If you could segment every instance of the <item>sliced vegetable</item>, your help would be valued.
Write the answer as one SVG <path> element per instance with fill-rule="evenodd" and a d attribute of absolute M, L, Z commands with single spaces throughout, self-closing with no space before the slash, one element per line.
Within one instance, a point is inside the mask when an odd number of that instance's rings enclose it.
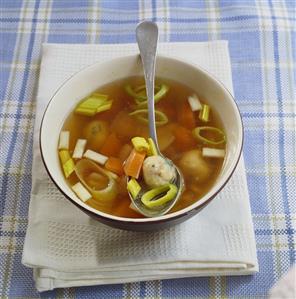
<path fill-rule="evenodd" d="M 136 198 L 139 193 L 141 189 L 141 187 L 137 181 L 135 180 L 137 179 L 132 178 L 128 181 L 127 186 L 127 188 L 128 190 L 131 194 L 134 199 Z"/>
<path fill-rule="evenodd" d="M 174 137 L 175 135 L 175 139 L 174 143 L 178 149 L 178 150 L 183 151 L 189 150 L 189 149 L 193 148 L 196 144 L 196 142 L 190 130 L 181 126 L 176 126 L 173 131 Z"/>
<path fill-rule="evenodd" d="M 91 198 L 92 196 L 84 186 L 79 182 L 72 186 L 72 188 L 73 190 L 80 199 L 84 202 L 85 202 Z"/>
<path fill-rule="evenodd" d="M 133 89 L 130 85 L 126 85 L 125 88 L 126 92 L 132 97 L 134 98 L 136 103 L 141 107 L 146 107 L 147 105 L 146 85 L 141 85 Z M 165 96 L 169 89 L 169 87 L 165 84 L 161 84 L 160 86 L 158 85 L 155 86 L 155 93 L 154 98 L 155 104 Z"/>
<path fill-rule="evenodd" d="M 77 105 L 75 109 L 75 113 L 84 115 L 88 116 L 92 116 L 100 112 L 105 111 L 110 109 L 112 105 L 112 101 L 111 100 L 107 101 L 108 97 L 107 95 L 103 95 L 96 93 L 95 93 L 83 100 Z"/>
<path fill-rule="evenodd" d="M 95 92 L 91 94 L 91 97 L 94 97 L 102 99 L 106 101 L 107 101 L 109 96 L 104 94 L 100 94 L 100 93 Z"/>
<path fill-rule="evenodd" d="M 178 108 L 177 115 L 178 123 L 184 127 L 185 127 L 192 130 L 195 126 L 195 117 L 193 112 L 190 107 L 189 103 L 186 101 L 181 104 L 179 110 Z"/>
<path fill-rule="evenodd" d="M 198 127 L 193 130 L 192 133 L 195 138 L 200 141 L 206 144 L 215 145 L 224 144 L 226 141 L 226 137 L 225 133 L 221 130 L 215 127 L 205 126 L 201 126 L 203 127 Z M 208 137 L 203 136 L 202 133 L 204 133 L 211 134 L 213 137 L 211 139 Z"/>
<path fill-rule="evenodd" d="M 113 172 L 109 171 L 106 169 L 104 169 L 105 173 L 109 175 L 108 176 L 115 180 L 119 179 L 118 178 L 118 175 Z"/>
<path fill-rule="evenodd" d="M 112 215 L 121 217 L 130 218 L 142 218 L 143 216 L 136 211 L 131 209 L 130 208 L 131 201 L 129 196 L 126 194 L 125 196 L 121 196 L 120 198 L 121 199 L 115 202 L 117 203 L 113 206 L 111 211 L 109 212 L 112 212 Z"/>
<path fill-rule="evenodd" d="M 109 182 L 109 178 L 104 174 L 97 172 L 91 170 L 93 169 L 90 169 L 90 173 L 89 174 L 85 173 L 84 180 L 87 185 L 93 190 L 99 190 L 103 189 L 107 187 Z"/>
<path fill-rule="evenodd" d="M 84 154 L 83 157 L 87 158 L 102 165 L 104 165 L 107 161 L 108 159 L 109 158 L 101 154 L 91 150 L 87 150 Z"/>
<path fill-rule="evenodd" d="M 74 161 L 70 158 L 66 163 L 62 165 L 65 176 L 67 178 L 73 173 L 75 166 Z"/>
<path fill-rule="evenodd" d="M 117 137 L 116 133 L 111 133 L 106 139 L 103 145 L 100 150 L 101 154 L 108 156 L 117 156 L 117 155 L 120 150 L 120 149 L 122 146 L 120 139 Z"/>
<path fill-rule="evenodd" d="M 106 169 L 119 175 L 120 176 L 124 173 L 123 170 L 123 166 L 121 160 L 117 158 L 113 157 L 109 157 L 105 165 L 105 167 Z"/>
<path fill-rule="evenodd" d="M 200 120 L 204 122 L 208 122 L 209 121 L 210 113 L 210 106 L 209 106 L 205 104 L 202 105 L 202 110 L 200 110 L 199 117 Z"/>
<path fill-rule="evenodd" d="M 73 172 L 75 168 L 75 165 L 73 159 L 72 159 L 68 150 L 61 150 L 60 152 L 59 150 L 59 155 L 63 170 L 65 177 L 68 178 Z"/>
<path fill-rule="evenodd" d="M 146 152 L 146 154 L 149 149 L 149 145 L 145 139 L 146 138 L 140 137 L 133 137 L 135 138 L 131 138 L 133 139 L 131 140 L 134 147 L 136 151 L 141 152 L 145 152 Z"/>
<path fill-rule="evenodd" d="M 110 109 L 111 109 L 113 101 L 111 100 L 107 102 L 97 108 L 96 113 L 97 113 L 109 110 Z"/>
<path fill-rule="evenodd" d="M 129 113 L 130 116 L 134 116 L 141 122 L 145 124 L 147 124 L 149 123 L 148 116 L 148 109 L 139 109 Z M 161 112 L 162 111 L 155 110 L 155 122 L 157 126 L 166 125 L 164 124 L 168 123 L 168 119 L 165 113 Z"/>
<path fill-rule="evenodd" d="M 141 199 L 142 202 L 146 207 L 151 208 L 157 208 L 174 199 L 178 191 L 178 189 L 175 185 L 171 184 L 167 184 L 160 187 L 155 188 L 144 193 Z M 163 195 L 161 194 L 166 193 Z"/>
<path fill-rule="evenodd" d="M 188 97 L 188 102 L 191 108 L 191 109 L 193 112 L 198 111 L 202 109 L 202 105 L 200 101 L 199 100 L 198 96 L 195 94 L 192 95 Z"/>
<path fill-rule="evenodd" d="M 107 171 L 95 163 L 89 160 L 85 159 L 81 159 L 76 163 L 75 167 L 75 171 L 78 177 L 81 182 L 87 189 L 91 193 L 93 198 L 99 203 L 106 205 L 111 205 L 118 193 L 117 182 L 110 176 L 110 172 Z M 99 179 L 101 174 L 102 175 L 107 178 L 109 182 L 105 185 L 105 177 L 102 184 L 95 184 L 98 185 L 107 186 L 102 189 L 96 190 L 93 185 L 88 185 L 90 174 L 97 174 Z M 92 180 L 96 178 L 94 175 L 92 175 Z"/>
<path fill-rule="evenodd" d="M 202 153 L 203 157 L 221 158 L 224 158 L 225 156 L 225 150 L 221 149 L 209 148 L 205 147 L 202 149 Z"/>
<path fill-rule="evenodd" d="M 127 176 L 129 176 L 133 177 L 137 179 L 139 176 L 142 166 L 144 160 L 146 155 L 147 154 L 138 152 L 134 149 L 133 149 L 126 161 L 124 165 L 124 171 Z"/>
<path fill-rule="evenodd" d="M 78 114 L 86 116 L 90 116 L 91 117 L 95 115 L 96 113 L 96 109 L 90 109 L 81 107 L 77 107 L 75 110 L 75 113 Z"/>
<path fill-rule="evenodd" d="M 85 150 L 86 145 L 87 141 L 86 139 L 78 139 L 76 143 L 72 157 L 74 159 L 81 159 Z"/>
<path fill-rule="evenodd" d="M 95 110 L 103 104 L 106 103 L 107 99 L 104 95 L 104 97 L 98 96 L 99 97 L 91 96 L 83 100 L 78 104 L 78 108 L 93 109 Z"/>
<path fill-rule="evenodd" d="M 67 150 L 61 150 L 59 151 L 59 155 L 61 163 L 61 164 L 65 164 L 70 158 L 71 160 L 70 152 Z"/>
<path fill-rule="evenodd" d="M 119 159 L 123 162 L 127 159 L 133 149 L 133 147 L 129 144 L 124 144 L 120 150 L 119 155 Z"/>
<path fill-rule="evenodd" d="M 59 144 L 58 148 L 59 150 L 66 149 L 66 150 L 69 149 L 70 133 L 69 131 L 61 131 L 59 139 Z"/>
<path fill-rule="evenodd" d="M 145 94 L 141 93 L 142 90 L 145 90 L 146 86 L 145 85 L 141 85 L 138 87 L 134 89 L 133 89 L 131 85 L 127 84 L 124 88 L 125 90 L 131 97 L 136 98 L 137 98 L 138 101 L 143 101 L 147 100 L 146 92 Z"/>
<path fill-rule="evenodd" d="M 148 152 L 148 156 L 157 156 L 158 154 L 158 152 L 154 142 L 152 138 L 148 138 L 149 149 Z"/>

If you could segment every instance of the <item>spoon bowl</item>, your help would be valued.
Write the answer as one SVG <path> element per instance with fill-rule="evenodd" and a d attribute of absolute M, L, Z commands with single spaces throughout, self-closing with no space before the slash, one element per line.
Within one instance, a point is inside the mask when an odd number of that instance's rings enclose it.
<path fill-rule="evenodd" d="M 142 186 L 141 190 L 135 199 L 129 192 L 129 195 L 134 207 L 138 212 L 147 217 L 157 217 L 166 214 L 176 204 L 182 193 L 184 185 L 184 180 L 182 174 L 173 162 L 169 159 L 162 155 L 159 149 L 157 138 L 155 118 L 154 84 L 155 78 L 155 66 L 158 36 L 158 28 L 156 24 L 150 21 L 143 21 L 136 27 L 136 36 L 144 71 L 148 104 L 149 133 L 155 145 L 158 156 L 162 157 L 165 161 L 167 163 L 174 168 L 175 174 L 175 178 L 172 182 L 177 188 L 177 192 L 174 198 L 161 206 L 153 209 L 146 207 L 141 198 L 148 189 Z"/>

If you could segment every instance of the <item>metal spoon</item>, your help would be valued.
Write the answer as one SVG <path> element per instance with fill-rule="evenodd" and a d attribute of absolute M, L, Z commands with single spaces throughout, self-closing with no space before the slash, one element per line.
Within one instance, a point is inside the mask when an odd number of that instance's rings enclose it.
<path fill-rule="evenodd" d="M 184 184 L 183 177 L 179 170 L 171 160 L 162 155 L 159 149 L 157 138 L 155 120 L 154 95 L 155 68 L 156 54 L 158 38 L 158 28 L 155 23 L 148 21 L 143 21 L 136 27 L 136 36 L 144 71 L 144 74 L 146 86 L 146 90 L 148 101 L 149 133 L 155 144 L 158 154 L 165 159 L 167 163 L 174 167 L 176 172 L 176 178 L 173 183 L 178 187 L 178 191 L 174 199 L 161 206 L 160 209 L 152 209 L 148 208 L 142 203 L 141 198 L 144 192 L 149 190 L 141 190 L 135 199 L 129 194 L 135 208 L 142 214 L 147 217 L 154 217 L 166 214 L 175 204 L 178 200 L 182 192 Z"/>

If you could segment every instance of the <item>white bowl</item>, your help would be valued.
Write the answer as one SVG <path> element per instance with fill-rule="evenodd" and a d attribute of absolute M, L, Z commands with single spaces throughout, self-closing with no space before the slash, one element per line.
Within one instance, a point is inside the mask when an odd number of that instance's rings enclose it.
<path fill-rule="evenodd" d="M 98 211 L 80 200 L 71 189 L 65 179 L 61 169 L 57 150 L 60 131 L 66 118 L 80 100 L 101 86 L 116 80 L 132 76 L 143 76 L 142 66 L 139 56 L 134 55 L 115 59 L 104 63 L 96 63 L 82 70 L 74 75 L 63 84 L 50 100 L 43 117 L 40 132 L 40 143 L 41 155 L 46 168 L 52 180 L 64 195 L 73 203 L 91 216 L 104 223 L 117 228 L 132 230 L 153 230 L 163 228 L 184 221 L 198 212 L 215 197 L 225 185 L 231 176 L 239 160 L 242 148 L 243 138 L 243 126 L 238 108 L 232 96 L 226 88 L 216 79 L 206 71 L 193 64 L 177 59 L 164 56 L 157 56 L 156 76 L 177 81 L 190 87 L 207 100 L 208 104 L 213 107 L 221 118 L 227 138 L 226 155 L 222 169 L 214 185 L 207 194 L 190 206 L 177 212 L 154 218 L 143 218 L 139 219 L 118 217 Z"/>

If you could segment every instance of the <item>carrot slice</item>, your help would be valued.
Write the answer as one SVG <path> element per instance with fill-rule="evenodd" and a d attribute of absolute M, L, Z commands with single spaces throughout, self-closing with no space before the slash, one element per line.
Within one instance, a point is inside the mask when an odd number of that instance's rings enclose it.
<path fill-rule="evenodd" d="M 122 175 L 123 173 L 123 166 L 121 161 L 120 160 L 120 159 L 112 157 L 109 157 L 105 165 L 105 167 L 106 169 L 119 175 Z"/>
<path fill-rule="evenodd" d="M 143 162 L 145 158 L 146 155 L 147 154 L 138 152 L 134 149 L 133 149 L 126 161 L 124 167 L 124 173 L 128 176 L 135 177 L 133 178 L 138 178 L 142 167 Z"/>
<path fill-rule="evenodd" d="M 135 218 L 143 218 L 143 216 L 137 212 L 131 209 L 130 208 L 131 201 L 128 195 L 127 195 L 120 197 L 120 198 L 112 210 L 112 214 L 116 216 L 122 217 Z"/>
<path fill-rule="evenodd" d="M 177 126 L 173 129 L 173 133 L 175 137 L 174 145 L 181 151 L 185 151 L 193 148 L 196 144 L 196 143 L 191 131 L 181 126 Z"/>
<path fill-rule="evenodd" d="M 101 149 L 100 150 L 101 153 L 106 156 L 117 156 L 122 146 L 120 140 L 115 133 L 111 133 L 106 139 Z"/>
<path fill-rule="evenodd" d="M 190 107 L 189 103 L 186 101 L 181 104 L 177 115 L 179 125 L 180 124 L 184 127 L 185 127 L 191 130 L 195 127 L 195 119 L 194 114 Z"/>
<path fill-rule="evenodd" d="M 126 144 L 121 147 L 123 148 L 121 148 L 118 156 L 121 161 L 124 162 L 128 157 L 133 149 L 133 148 L 130 144 Z"/>

